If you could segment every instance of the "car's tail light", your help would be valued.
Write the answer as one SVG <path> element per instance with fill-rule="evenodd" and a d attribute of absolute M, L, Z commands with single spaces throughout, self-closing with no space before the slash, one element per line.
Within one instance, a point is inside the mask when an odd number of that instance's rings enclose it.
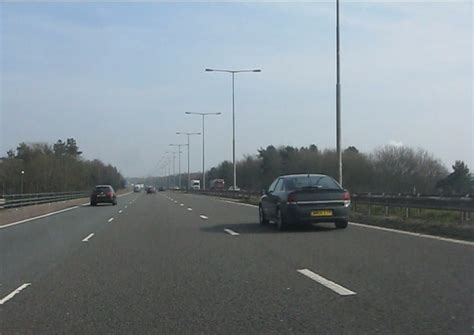
<path fill-rule="evenodd" d="M 287 200 L 287 204 L 296 204 L 296 194 L 294 193 L 289 193 L 288 196 Z"/>
<path fill-rule="evenodd" d="M 107 197 L 112 197 L 112 192 L 108 192 L 106 193 Z"/>
<path fill-rule="evenodd" d="M 345 191 L 343 195 L 344 205 L 345 207 L 349 207 L 351 203 L 350 193 L 346 191 L 346 193 Z"/>

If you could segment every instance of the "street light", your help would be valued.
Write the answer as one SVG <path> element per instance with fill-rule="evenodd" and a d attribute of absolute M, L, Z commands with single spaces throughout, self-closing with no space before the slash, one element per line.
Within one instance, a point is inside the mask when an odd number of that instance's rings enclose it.
<path fill-rule="evenodd" d="M 172 154 L 173 164 L 173 173 L 174 179 L 173 177 L 174 181 L 173 179 L 174 188 L 176 185 L 176 174 L 175 165 L 176 153 L 178 152 L 170 151 L 165 151 L 167 152 L 165 153 Z M 170 164 L 171 162 L 171 156 L 170 158 Z"/>
<path fill-rule="evenodd" d="M 23 180 L 25 172 L 24 170 L 21 170 L 21 195 L 23 195 Z"/>
<path fill-rule="evenodd" d="M 341 95 L 340 72 L 340 43 L 339 20 L 339 0 L 336 0 L 336 63 L 336 111 L 336 141 L 338 161 L 338 180 L 340 185 L 342 186 L 342 163 L 341 140 Z"/>
<path fill-rule="evenodd" d="M 204 70 L 207 72 L 220 72 L 231 73 L 232 75 L 232 113 L 233 135 L 233 183 L 234 191 L 237 187 L 236 176 L 236 170 L 235 149 L 235 110 L 234 87 L 234 78 L 236 73 L 254 72 L 261 72 L 261 69 L 238 70 L 217 69 L 213 69 L 207 68 Z"/>
<path fill-rule="evenodd" d="M 181 190 L 181 165 L 180 154 L 182 153 L 181 148 L 181 146 L 186 146 L 186 144 L 169 144 L 169 146 L 177 146 L 178 148 L 178 171 L 179 169 L 178 176 L 178 181 L 179 187 Z"/>
<path fill-rule="evenodd" d="M 190 179 L 190 136 L 195 135 L 201 135 L 201 133 L 199 132 L 179 132 L 179 131 L 175 133 L 178 135 L 187 135 L 187 159 L 188 177 L 188 184 L 187 189 L 189 189 L 191 188 Z"/>
<path fill-rule="evenodd" d="M 159 184 L 161 187 L 165 187 L 164 182 L 164 178 L 166 178 L 166 170 L 167 166 L 166 157 L 164 156 L 163 155 L 160 159 L 159 163 L 158 161 L 159 169 Z"/>
<path fill-rule="evenodd" d="M 167 188 L 169 189 L 171 186 L 171 156 L 168 156 L 167 159 Z"/>
<path fill-rule="evenodd" d="M 202 116 L 202 175 L 203 173 L 202 178 L 203 183 L 202 187 L 203 191 L 206 187 L 205 176 L 205 131 L 204 122 L 205 116 L 212 115 L 221 115 L 221 113 L 220 112 L 214 113 L 205 113 L 189 112 L 185 112 L 185 114 L 192 115 L 198 115 Z"/>

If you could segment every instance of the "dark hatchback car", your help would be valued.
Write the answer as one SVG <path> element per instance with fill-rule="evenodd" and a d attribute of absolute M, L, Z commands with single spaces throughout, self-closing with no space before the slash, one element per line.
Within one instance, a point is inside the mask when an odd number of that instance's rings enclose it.
<path fill-rule="evenodd" d="M 95 206 L 99 203 L 109 203 L 113 205 L 117 205 L 117 199 L 116 194 L 112 186 L 108 185 L 97 185 L 92 192 L 92 193 L 90 197 L 90 204 L 91 206 Z"/>
<path fill-rule="evenodd" d="M 152 194 L 156 193 L 156 188 L 152 186 L 148 186 L 146 189 L 146 194 Z"/>
<path fill-rule="evenodd" d="M 290 224 L 309 224 L 321 222 L 334 222 L 337 228 L 347 228 L 350 210 L 350 195 L 348 191 L 344 189 L 332 178 L 328 176 L 319 174 L 305 174 L 303 175 L 289 175 L 278 177 L 264 193 L 260 200 L 259 209 L 259 219 L 261 224 L 266 224 L 270 221 L 274 222 L 281 231 Z"/>

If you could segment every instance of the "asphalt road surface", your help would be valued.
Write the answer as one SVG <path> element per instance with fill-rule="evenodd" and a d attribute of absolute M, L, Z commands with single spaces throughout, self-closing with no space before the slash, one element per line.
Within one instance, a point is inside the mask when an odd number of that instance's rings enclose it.
<path fill-rule="evenodd" d="M 260 226 L 256 207 L 207 197 L 169 192 L 154 194 L 131 194 L 121 197 L 117 206 L 83 206 L 47 217 L 0 229 L 0 334 L 150 334 L 474 334 L 474 244 L 434 239 L 352 225 L 344 230 L 336 230 L 331 223 L 279 232 L 272 225 Z"/>

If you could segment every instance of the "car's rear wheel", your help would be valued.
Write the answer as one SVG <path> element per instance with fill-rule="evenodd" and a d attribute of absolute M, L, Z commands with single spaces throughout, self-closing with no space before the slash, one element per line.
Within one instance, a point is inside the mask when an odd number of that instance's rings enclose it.
<path fill-rule="evenodd" d="M 277 209 L 276 215 L 276 219 L 275 223 L 278 229 L 278 230 L 282 231 L 286 229 L 286 225 L 287 226 L 280 209 Z"/>
<path fill-rule="evenodd" d="M 337 229 L 343 229 L 347 228 L 348 224 L 348 221 L 346 220 L 339 220 L 335 222 L 335 225 Z"/>
<path fill-rule="evenodd" d="M 260 205 L 259 208 L 259 223 L 263 225 L 267 224 L 270 222 L 265 218 L 264 214 L 263 209 Z"/>
<path fill-rule="evenodd" d="M 117 200 L 114 200 L 113 203 L 114 206 L 117 205 Z"/>

